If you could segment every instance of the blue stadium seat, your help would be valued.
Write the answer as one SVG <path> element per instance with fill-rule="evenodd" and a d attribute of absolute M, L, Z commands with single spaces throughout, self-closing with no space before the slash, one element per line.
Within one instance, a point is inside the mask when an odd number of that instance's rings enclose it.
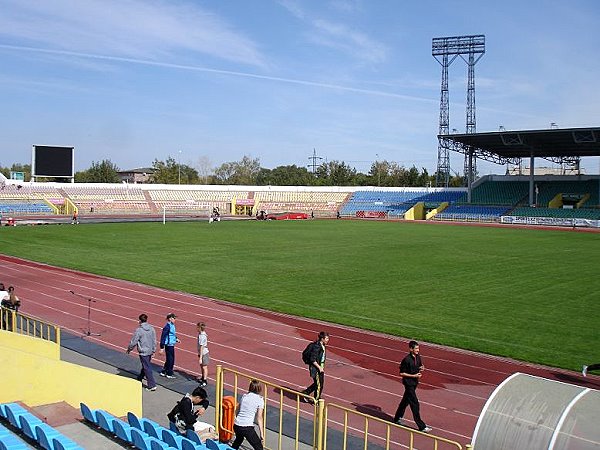
<path fill-rule="evenodd" d="M 188 429 L 186 432 L 185 437 L 190 440 L 194 442 L 196 444 L 203 444 L 200 439 L 200 438 L 197 433 L 193 430 Z"/>
<path fill-rule="evenodd" d="M 24 450 L 29 449 L 29 446 L 19 437 L 13 433 L 1 424 L 0 425 L 0 450 L 6 449 L 9 450 Z"/>
<path fill-rule="evenodd" d="M 53 441 L 53 449 L 56 450 L 84 450 L 84 448 L 71 441 L 67 439 L 62 439 L 54 438 Z"/>
<path fill-rule="evenodd" d="M 144 423 L 146 419 L 142 418 L 138 418 L 133 412 L 128 412 L 127 415 L 127 419 L 129 423 L 129 425 L 142 431 L 144 431 Z"/>
<path fill-rule="evenodd" d="M 120 439 L 126 442 L 133 443 L 131 431 L 133 427 L 132 427 L 119 419 L 114 419 L 112 423 L 114 434 Z"/>
<path fill-rule="evenodd" d="M 162 431 L 162 441 L 166 443 L 171 447 L 178 448 L 176 449 L 181 449 L 181 444 L 184 437 L 179 434 L 165 428 Z"/>
<path fill-rule="evenodd" d="M 207 449 L 210 450 L 228 450 L 233 448 L 229 446 L 229 445 L 212 440 L 211 439 L 207 439 L 205 443 Z"/>
<path fill-rule="evenodd" d="M 96 410 L 91 410 L 86 404 L 82 403 L 80 403 L 80 409 L 83 417 L 86 421 L 95 425 L 99 425 L 98 424 L 96 416 Z"/>
<path fill-rule="evenodd" d="M 6 416 L 10 424 L 17 428 L 21 429 L 21 425 L 19 421 L 19 417 L 24 414 L 28 413 L 24 408 L 19 405 L 15 403 L 11 403 L 9 404 L 5 404 L 5 408 Z"/>
<path fill-rule="evenodd" d="M 141 431 L 135 428 L 131 428 L 131 432 L 133 440 L 133 444 L 137 449 L 144 450 L 152 450 L 152 444 L 156 448 L 161 448 L 165 449 L 170 448 L 168 444 L 157 439 L 149 436 Z M 161 447 L 157 447 L 158 444 Z M 174 448 L 180 448 L 179 446 Z"/>
<path fill-rule="evenodd" d="M 19 416 L 20 428 L 26 436 L 33 440 L 39 440 L 36 432 L 35 427 L 44 423 L 38 418 L 30 414 L 24 414 Z M 55 430 L 49 434 L 55 435 L 59 433 Z"/>
<path fill-rule="evenodd" d="M 96 410 L 96 416 L 99 427 L 112 434 L 114 434 L 114 430 L 112 424 L 115 417 L 109 413 L 103 410 Z"/>

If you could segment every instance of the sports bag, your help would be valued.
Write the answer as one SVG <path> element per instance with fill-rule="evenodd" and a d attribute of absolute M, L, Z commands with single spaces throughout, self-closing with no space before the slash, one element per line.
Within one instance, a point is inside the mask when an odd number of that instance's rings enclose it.
<path fill-rule="evenodd" d="M 302 360 L 305 364 L 309 365 L 312 364 L 311 357 L 313 351 L 314 345 L 318 342 L 310 342 L 303 351 L 302 354 Z"/>

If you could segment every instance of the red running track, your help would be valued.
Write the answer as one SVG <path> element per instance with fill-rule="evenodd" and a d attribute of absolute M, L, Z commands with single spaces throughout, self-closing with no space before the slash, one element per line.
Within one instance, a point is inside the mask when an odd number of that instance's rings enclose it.
<path fill-rule="evenodd" d="M 179 317 L 176 324 L 181 343 L 176 350 L 176 369 L 197 375 L 199 369 L 196 351 L 196 322 L 206 321 L 211 356 L 210 378 L 214 378 L 214 364 L 222 364 L 287 387 L 300 390 L 311 382 L 301 359 L 301 351 L 309 340 L 314 340 L 320 329 L 331 333 L 323 399 L 362 412 L 391 420 L 403 392 L 397 365 L 407 352 L 407 339 L 245 307 L 217 300 L 59 268 L 0 255 L 0 281 L 15 286 L 22 303 L 21 311 L 54 323 L 78 335 L 87 330 L 88 301 L 68 291 L 96 300 L 91 305 L 91 330 L 102 335 L 86 337 L 91 341 L 116 350 L 124 350 L 137 323 L 137 316 L 144 311 L 159 335 L 167 313 L 174 312 Z M 583 378 L 579 373 L 534 365 L 421 342 L 421 354 L 426 368 L 418 390 L 422 418 L 434 429 L 434 433 L 464 444 L 470 441 L 479 414 L 487 398 L 500 382 L 516 371 L 600 389 L 600 377 Z M 157 354 L 154 360 L 162 362 L 163 355 Z M 413 419 L 408 409 L 405 419 Z"/>

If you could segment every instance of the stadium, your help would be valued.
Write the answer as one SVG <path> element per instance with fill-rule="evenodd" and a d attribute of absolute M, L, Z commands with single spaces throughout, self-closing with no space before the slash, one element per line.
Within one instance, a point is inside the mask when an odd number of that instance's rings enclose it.
<path fill-rule="evenodd" d="M 267 449 L 391 449 L 598 448 L 599 377 L 580 373 L 583 365 L 597 358 L 598 281 L 596 260 L 600 250 L 600 175 L 585 175 L 578 170 L 581 158 L 600 156 L 600 128 L 584 128 L 448 133 L 443 80 L 436 187 L 278 186 L 28 182 L 3 178 L 0 199 L 2 226 L 1 283 L 15 288 L 22 307 L 2 303 L 0 357 L 7 371 L 0 400 L 0 448 L 132 448 L 227 449 L 232 442 L 234 409 L 251 380 L 260 381 L 265 402 L 261 431 Z M 206 417 L 214 428 L 209 438 L 181 432 L 165 418 L 175 402 L 198 386 L 197 324 L 207 323 L 212 356 L 207 391 L 212 407 Z M 165 319 L 176 318 L 178 340 L 174 376 L 160 372 L 166 357 L 156 352 L 153 359 L 159 390 L 140 383 L 136 358 L 125 353 L 141 312 L 159 334 Z M 408 418 L 396 424 L 393 416 L 404 389 L 398 366 L 413 339 L 419 341 L 425 368 L 418 392 L 423 416 L 432 429 L 426 432 Z M 323 330 L 330 334 L 323 397 L 311 404 L 302 390 L 310 380 L 300 354 Z M 73 147 L 33 146 L 32 176 L 73 178 Z M 530 172 L 476 177 L 474 162 L 477 158 L 515 166 L 528 159 Z M 448 154 L 453 151 L 465 156 L 466 187 L 448 188 Z M 535 161 L 540 158 L 570 166 L 561 175 L 536 174 Z"/>

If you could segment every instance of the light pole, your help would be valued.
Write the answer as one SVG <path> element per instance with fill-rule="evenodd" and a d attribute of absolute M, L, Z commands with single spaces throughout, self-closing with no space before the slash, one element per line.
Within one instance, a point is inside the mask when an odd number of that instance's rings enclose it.
<path fill-rule="evenodd" d="M 179 154 L 178 161 L 178 184 L 182 183 L 181 182 L 181 165 L 180 161 L 181 157 L 181 150 L 179 150 L 178 153 Z"/>
<path fill-rule="evenodd" d="M 376 154 L 376 163 L 378 179 L 378 188 L 380 185 L 380 171 L 379 156 L 380 155 Z"/>

